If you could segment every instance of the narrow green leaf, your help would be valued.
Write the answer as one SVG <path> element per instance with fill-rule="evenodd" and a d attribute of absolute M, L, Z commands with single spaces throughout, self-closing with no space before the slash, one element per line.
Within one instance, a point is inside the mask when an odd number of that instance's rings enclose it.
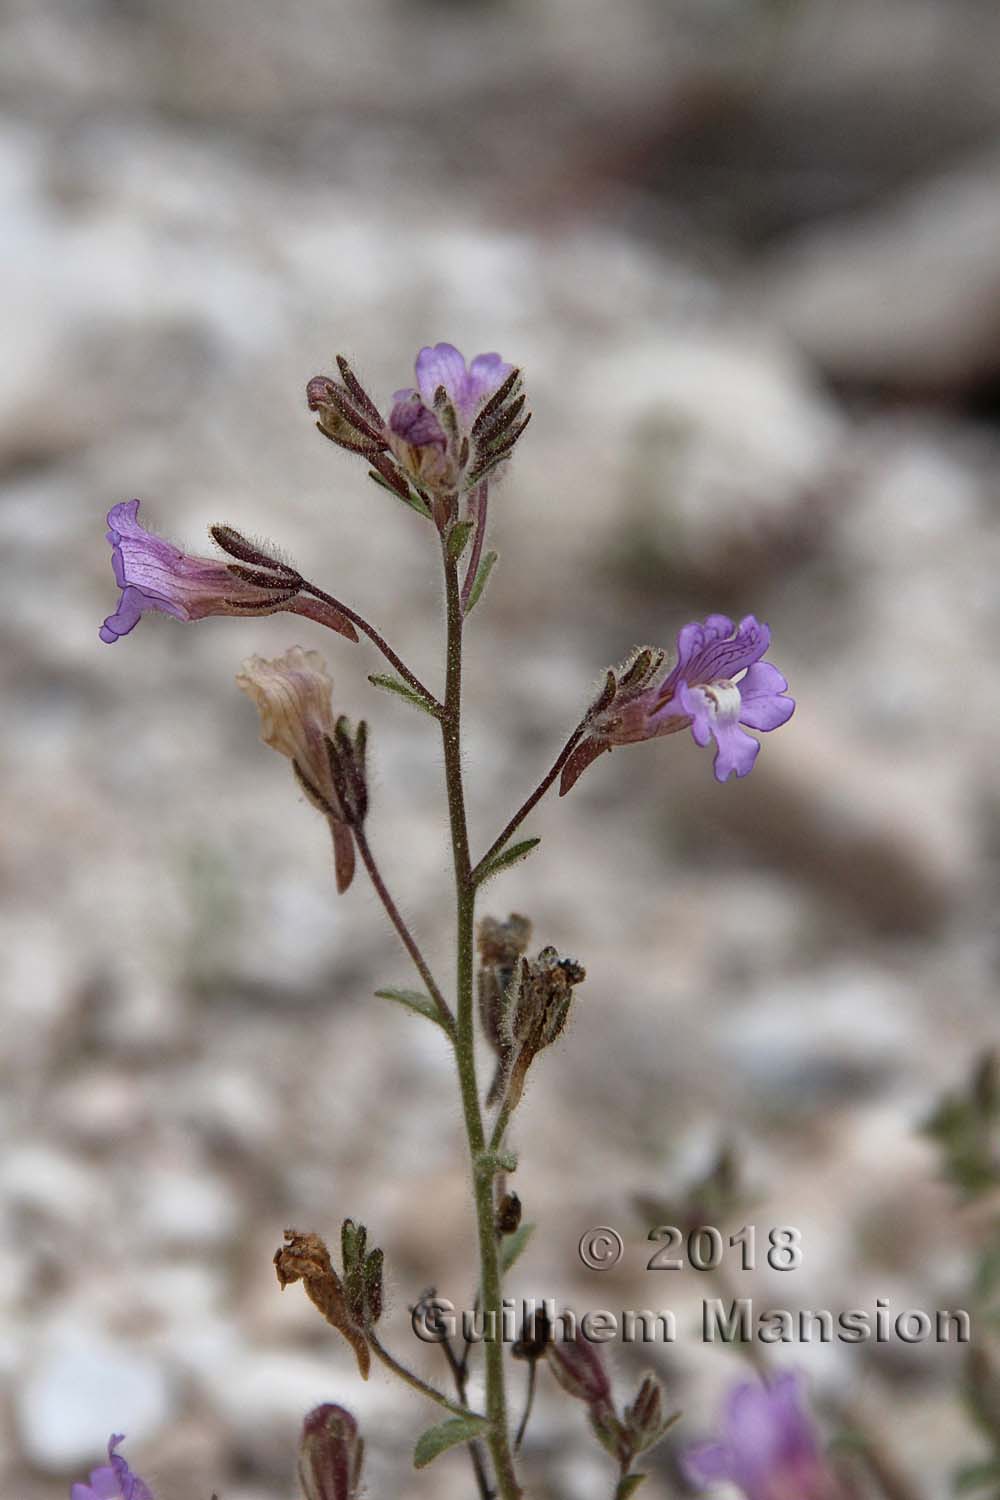
<path fill-rule="evenodd" d="M 521 1224 L 513 1234 L 504 1237 L 500 1245 L 499 1255 L 502 1274 L 506 1274 L 513 1266 L 520 1257 L 532 1236 L 536 1226 L 531 1222 Z"/>
<path fill-rule="evenodd" d="M 525 858 L 541 841 L 539 837 L 533 837 L 519 842 L 502 850 L 483 868 L 476 881 L 477 886 Z"/>
<path fill-rule="evenodd" d="M 432 705 L 417 692 L 399 679 L 389 674 L 375 674 L 369 676 L 368 680 L 373 685 L 393 693 L 434 718 L 438 717 Z"/>
<path fill-rule="evenodd" d="M 438 1025 L 442 1025 L 436 1006 L 431 998 L 421 992 L 406 989 L 386 988 L 375 991 L 376 997 L 391 1000 L 414 1012 L 424 1016 Z"/>
<path fill-rule="evenodd" d="M 681 1420 L 683 1413 L 678 1410 L 665 1419 L 659 1428 L 642 1443 L 639 1452 L 646 1452 L 660 1442 L 667 1432 L 671 1430 L 676 1423 Z"/>
<path fill-rule="evenodd" d="M 643 1482 L 648 1475 L 637 1472 L 625 1475 L 620 1481 L 615 1492 L 615 1500 L 629 1500 Z"/>
<path fill-rule="evenodd" d="M 465 613 L 469 614 L 478 602 L 484 590 L 491 573 L 498 559 L 498 552 L 490 550 L 481 560 L 475 576 Z"/>
<path fill-rule="evenodd" d="M 417 1441 L 414 1453 L 414 1468 L 421 1469 L 427 1466 L 442 1453 L 455 1446 L 466 1443 L 486 1433 L 491 1425 L 485 1417 L 453 1417 L 424 1432 Z"/>
<path fill-rule="evenodd" d="M 431 517 L 430 509 L 420 496 L 411 490 L 408 496 L 403 496 L 376 471 L 372 468 L 369 472 L 369 477 L 395 499 L 407 504 L 421 515 L 427 518 Z"/>
<path fill-rule="evenodd" d="M 448 557 L 452 561 L 457 561 L 461 556 L 468 542 L 474 528 L 474 521 L 468 520 L 458 523 L 453 527 L 448 539 L 447 548 Z"/>

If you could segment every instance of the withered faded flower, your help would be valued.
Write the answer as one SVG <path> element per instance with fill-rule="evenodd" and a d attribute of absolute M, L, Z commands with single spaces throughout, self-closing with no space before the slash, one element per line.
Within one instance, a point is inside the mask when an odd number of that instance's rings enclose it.
<path fill-rule="evenodd" d="M 343 1283 L 333 1268 L 328 1249 L 321 1237 L 316 1234 L 285 1230 L 285 1244 L 275 1253 L 274 1263 L 279 1283 L 282 1289 L 301 1280 L 308 1296 L 330 1325 L 345 1337 L 354 1351 L 362 1377 L 367 1379 L 370 1367 L 370 1353 L 365 1336 L 352 1317 Z"/>
<path fill-rule="evenodd" d="M 246 661 L 236 679 L 238 686 L 252 698 L 260 712 L 262 741 L 290 759 L 299 784 L 310 802 L 327 817 L 333 840 L 337 889 L 344 893 L 352 881 L 355 865 L 354 842 L 345 808 L 338 793 L 327 743 L 337 731 L 332 704 L 332 682 L 321 654 L 294 645 L 283 656 L 268 660 L 255 655 Z"/>
<path fill-rule="evenodd" d="M 326 1403 L 309 1412 L 304 1420 L 299 1449 L 298 1466 L 299 1479 L 305 1500 L 354 1500 L 359 1493 L 364 1446 L 355 1420 L 349 1411 L 338 1405 Z"/>

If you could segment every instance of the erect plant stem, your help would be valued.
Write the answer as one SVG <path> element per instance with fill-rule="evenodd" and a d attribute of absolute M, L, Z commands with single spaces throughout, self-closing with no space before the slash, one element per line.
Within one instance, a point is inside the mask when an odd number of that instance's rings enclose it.
<path fill-rule="evenodd" d="M 461 758 L 462 634 L 463 618 L 457 567 L 443 548 L 447 613 L 446 691 L 441 721 L 456 893 L 457 943 L 457 998 L 455 1051 L 470 1158 L 480 1257 L 480 1278 L 486 1335 L 484 1346 L 487 1416 L 492 1424 L 487 1438 L 500 1500 L 518 1500 L 522 1493 L 516 1477 L 508 1433 L 501 1325 L 501 1277 L 494 1219 L 493 1169 L 485 1158 L 485 1136 L 476 1076 L 473 996 L 475 889 L 471 874 Z"/>

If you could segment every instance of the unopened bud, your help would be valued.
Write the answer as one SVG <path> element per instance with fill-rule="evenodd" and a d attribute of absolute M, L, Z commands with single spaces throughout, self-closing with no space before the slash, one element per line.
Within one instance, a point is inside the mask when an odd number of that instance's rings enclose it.
<path fill-rule="evenodd" d="M 663 1392 L 659 1381 L 650 1373 L 644 1377 L 634 1403 L 625 1409 L 624 1422 L 626 1430 L 634 1440 L 634 1452 L 641 1452 L 656 1441 L 663 1432 Z"/>
<path fill-rule="evenodd" d="M 612 1393 L 609 1377 L 598 1349 L 589 1342 L 575 1338 L 549 1341 L 546 1351 L 548 1361 L 557 1380 L 569 1394 L 593 1407 L 610 1405 Z"/>
<path fill-rule="evenodd" d="M 301 1487 L 305 1500 L 352 1500 L 358 1494 L 363 1456 L 363 1444 L 354 1418 L 347 1410 L 337 1405 L 325 1404 L 315 1408 L 305 1417 L 299 1450 L 298 1470 Z"/>

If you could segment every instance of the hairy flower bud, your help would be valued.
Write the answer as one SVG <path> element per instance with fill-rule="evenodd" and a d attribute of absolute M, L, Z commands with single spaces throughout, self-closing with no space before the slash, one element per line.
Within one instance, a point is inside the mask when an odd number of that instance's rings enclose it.
<path fill-rule="evenodd" d="M 553 1340 L 547 1344 L 546 1353 L 549 1364 L 557 1380 L 569 1394 L 593 1407 L 610 1406 L 612 1398 L 610 1379 L 598 1348 L 587 1341 L 575 1337 Z"/>
<path fill-rule="evenodd" d="M 364 1446 L 355 1419 L 345 1408 L 332 1404 L 323 1404 L 311 1411 L 304 1420 L 298 1458 L 298 1472 L 304 1500 L 354 1500 L 359 1491 Z"/>
<path fill-rule="evenodd" d="M 635 1400 L 624 1412 L 623 1433 L 628 1452 L 628 1463 L 635 1456 L 652 1448 L 679 1419 L 681 1413 L 675 1412 L 664 1418 L 663 1403 L 663 1389 L 658 1379 L 652 1374 L 647 1374 L 643 1379 Z"/>

